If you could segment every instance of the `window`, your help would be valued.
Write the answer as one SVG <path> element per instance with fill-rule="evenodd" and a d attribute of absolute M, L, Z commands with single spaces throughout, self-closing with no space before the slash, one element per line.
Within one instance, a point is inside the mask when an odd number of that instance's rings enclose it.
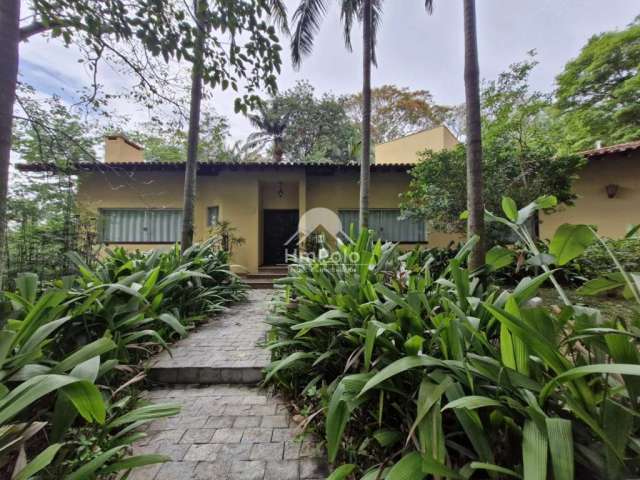
<path fill-rule="evenodd" d="M 212 207 L 208 207 L 207 212 L 207 226 L 212 227 L 217 225 L 219 221 L 219 208 L 218 206 L 214 206 Z"/>
<path fill-rule="evenodd" d="M 182 210 L 126 209 L 102 209 L 100 213 L 101 223 L 101 241 L 107 243 L 173 243 L 179 240 L 182 222 Z"/>
<path fill-rule="evenodd" d="M 426 231 L 425 222 L 421 220 L 409 219 L 400 220 L 400 210 L 396 209 L 370 209 L 369 214 L 369 228 L 375 231 L 381 239 L 388 241 L 401 242 L 422 242 L 426 240 Z M 357 234 L 358 216 L 358 210 L 340 210 L 339 215 L 345 233 L 349 233 L 350 225 L 353 224 Z"/>

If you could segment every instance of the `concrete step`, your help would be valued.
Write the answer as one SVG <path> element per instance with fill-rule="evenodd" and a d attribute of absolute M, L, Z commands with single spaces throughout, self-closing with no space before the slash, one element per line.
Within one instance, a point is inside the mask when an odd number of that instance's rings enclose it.
<path fill-rule="evenodd" d="M 257 273 L 250 273 L 245 276 L 245 278 L 250 279 L 273 280 L 271 279 L 283 278 L 287 276 L 287 273 L 282 273 L 262 272 L 261 271 Z"/>
<path fill-rule="evenodd" d="M 284 274 L 288 274 L 288 267 L 285 263 L 281 265 L 269 266 L 263 266 L 259 267 L 259 273 L 267 273 Z"/>
<path fill-rule="evenodd" d="M 251 288 L 254 289 L 274 289 L 273 283 L 273 279 L 271 278 L 264 279 L 258 278 L 246 278 L 242 280 Z"/>

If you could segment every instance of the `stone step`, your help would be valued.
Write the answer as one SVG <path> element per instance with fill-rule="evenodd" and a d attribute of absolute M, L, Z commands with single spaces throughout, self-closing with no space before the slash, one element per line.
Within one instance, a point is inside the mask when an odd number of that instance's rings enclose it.
<path fill-rule="evenodd" d="M 279 278 L 283 278 L 287 276 L 286 272 L 279 273 L 271 272 L 264 272 L 260 271 L 257 273 L 251 273 L 246 275 L 245 278 L 250 279 L 271 280 Z"/>
<path fill-rule="evenodd" d="M 262 273 L 267 273 L 284 274 L 288 274 L 288 265 L 284 264 L 280 265 L 270 266 L 263 266 L 259 267 L 259 272 Z"/>
<path fill-rule="evenodd" d="M 226 384 L 241 384 L 256 385 L 262 380 L 262 371 L 269 364 L 270 354 L 257 345 L 264 340 L 268 326 L 263 322 L 268 308 L 267 302 L 270 295 L 267 291 L 250 290 L 248 301 L 233 306 L 226 312 L 214 318 L 208 323 L 191 332 L 188 337 L 177 342 L 171 348 L 171 352 L 166 351 L 157 356 L 148 373 L 149 379 L 162 384 L 198 384 L 203 385 Z"/>
<path fill-rule="evenodd" d="M 273 289 L 274 287 L 273 283 L 273 279 L 269 278 L 265 279 L 257 278 L 246 278 L 242 280 L 251 288 L 260 290 L 269 289 Z"/>

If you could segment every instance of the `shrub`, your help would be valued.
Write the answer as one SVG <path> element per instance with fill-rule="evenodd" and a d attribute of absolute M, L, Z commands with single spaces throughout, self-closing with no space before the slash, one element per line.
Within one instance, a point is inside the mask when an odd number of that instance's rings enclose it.
<path fill-rule="evenodd" d="M 137 396 L 136 384 L 145 378 L 141 362 L 176 338 L 183 336 L 194 323 L 244 296 L 246 288 L 229 269 L 227 253 L 212 249 L 209 242 L 191 247 L 182 255 L 177 247 L 166 253 L 128 253 L 121 249 L 114 250 L 94 269 L 89 268 L 76 254 L 69 254 L 79 273 L 42 286 L 35 274 L 23 274 L 16 279 L 17 291 L 3 293 L 6 298 L 4 328 L 0 332 L 0 476 L 22 479 L 32 478 L 55 479 L 113 478 L 136 467 L 167 460 L 161 455 L 131 455 L 130 445 L 144 435 L 138 428 L 154 419 L 178 413 L 178 405 L 148 405 Z"/>
<path fill-rule="evenodd" d="M 527 248 L 527 260 L 538 263 L 542 274 L 522 279 L 512 290 L 486 283 L 463 266 L 472 242 L 466 244 L 437 278 L 430 272 L 430 261 L 417 260 L 417 252 L 400 255 L 393 245 L 373 244 L 365 231 L 356 244 L 340 246 L 339 260 L 302 260 L 283 283 L 282 297 L 272 305 L 270 346 L 274 356 L 265 379 L 297 397 L 315 417 L 326 439 L 329 461 L 356 463 L 366 479 L 477 478 L 523 477 L 527 479 L 617 478 L 638 475 L 640 466 L 637 444 L 640 431 L 636 417 L 640 392 L 640 369 L 637 343 L 640 316 L 621 320 L 603 320 L 598 311 L 569 303 L 550 266 L 563 266 L 575 258 L 595 239 L 588 226 L 561 226 L 549 247 L 549 253 L 541 253 L 521 224 L 530 214 L 553 203 L 553 197 L 544 197 L 520 210 L 508 202 L 504 217 L 489 216 L 513 229 Z M 546 281 L 552 281 L 565 301 L 561 309 L 546 307 L 534 299 L 538 288 Z M 514 253 L 497 246 L 486 269 L 492 272 L 513 262 Z M 626 284 L 638 296 L 635 283 Z"/>

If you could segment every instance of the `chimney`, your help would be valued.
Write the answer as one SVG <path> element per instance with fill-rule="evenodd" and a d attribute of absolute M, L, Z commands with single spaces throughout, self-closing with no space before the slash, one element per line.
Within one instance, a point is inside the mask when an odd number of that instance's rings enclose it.
<path fill-rule="evenodd" d="M 128 139 L 125 135 L 117 133 L 105 136 L 105 163 L 129 163 L 144 162 L 143 147 Z"/>
<path fill-rule="evenodd" d="M 595 148 L 597 149 L 601 149 L 603 147 L 603 143 L 602 140 L 597 140 L 595 143 Z"/>

